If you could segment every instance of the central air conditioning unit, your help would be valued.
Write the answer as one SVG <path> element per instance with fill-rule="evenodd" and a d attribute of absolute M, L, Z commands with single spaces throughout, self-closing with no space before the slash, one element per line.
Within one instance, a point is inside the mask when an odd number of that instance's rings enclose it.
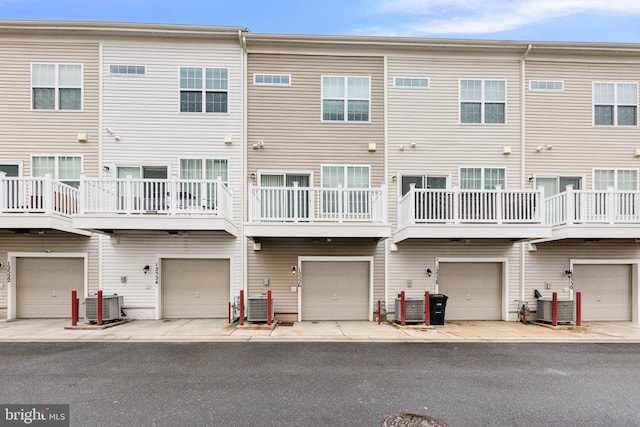
<path fill-rule="evenodd" d="M 405 297 L 405 322 L 412 323 L 419 323 L 425 321 L 425 301 L 423 297 Z M 401 323 L 401 307 L 402 305 L 401 298 L 396 298 L 395 303 L 395 315 L 397 323 Z"/>
<path fill-rule="evenodd" d="M 116 294 L 112 295 L 102 295 L 102 317 L 103 322 L 110 322 L 122 319 L 123 297 Z M 92 323 L 96 323 L 98 319 L 98 300 L 97 295 L 91 295 L 85 298 L 85 319 Z"/>
<path fill-rule="evenodd" d="M 574 321 L 574 301 L 566 299 L 557 299 L 557 323 L 570 323 Z M 537 300 L 537 320 L 541 322 L 546 322 L 550 323 L 553 321 L 552 316 L 552 298 L 547 297 L 545 298 L 541 298 Z"/>
<path fill-rule="evenodd" d="M 267 309 L 267 296 L 268 295 L 264 294 L 257 295 L 251 296 L 247 298 L 247 321 L 252 322 L 268 322 Z M 270 318 L 273 319 L 274 317 L 274 301 L 275 300 L 271 299 L 271 309 Z"/>

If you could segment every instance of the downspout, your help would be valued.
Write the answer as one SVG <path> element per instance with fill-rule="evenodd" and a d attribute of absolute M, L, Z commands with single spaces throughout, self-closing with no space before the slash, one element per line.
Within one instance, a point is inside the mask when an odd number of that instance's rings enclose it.
<path fill-rule="evenodd" d="M 529 44 L 521 60 L 520 74 L 521 84 L 520 102 L 521 114 L 520 168 L 521 182 L 520 188 L 524 189 L 526 178 L 525 173 L 526 161 L 525 163 L 526 131 L 526 104 L 525 100 L 526 92 L 526 60 L 532 49 L 532 44 Z M 525 301 L 525 281 L 526 277 L 525 258 L 527 242 L 520 242 L 520 300 Z"/>
<path fill-rule="evenodd" d="M 103 153 L 104 149 L 103 144 L 104 115 L 103 106 L 103 96 L 104 52 L 104 46 L 103 42 L 99 42 L 99 74 L 98 111 L 98 176 L 102 178 L 104 174 L 103 168 L 104 162 Z M 98 267 L 97 265 L 98 273 L 98 290 L 103 290 L 104 251 L 103 246 L 105 238 L 102 233 L 98 233 Z M 82 296 L 87 297 L 88 293 Z"/>
<path fill-rule="evenodd" d="M 241 67 L 242 71 L 241 75 L 242 99 L 242 127 L 240 160 L 242 165 L 241 170 L 242 177 L 241 182 L 241 222 L 240 226 L 241 254 L 242 265 L 241 272 L 241 289 L 248 291 L 247 272 L 248 265 L 247 242 L 244 230 L 244 225 L 247 220 L 247 214 L 246 201 L 248 200 L 247 163 L 246 153 L 247 141 L 247 53 L 246 38 L 243 34 L 242 30 L 238 30 L 238 39 L 241 50 Z"/>
<path fill-rule="evenodd" d="M 384 163 L 383 167 L 384 173 L 384 182 L 387 183 L 388 178 L 388 145 L 387 100 L 387 75 L 388 71 L 387 54 L 383 58 L 383 113 Z M 388 280 L 389 282 L 389 267 L 390 243 L 391 245 L 390 239 L 386 239 L 384 247 L 384 297 L 385 307 L 389 310 L 389 301 L 388 297 L 389 287 Z M 389 209 L 390 186 L 387 184 L 387 205 L 384 209 Z M 387 221 L 389 221 L 389 216 L 387 213 Z M 378 313 L 379 317 L 382 313 Z"/>

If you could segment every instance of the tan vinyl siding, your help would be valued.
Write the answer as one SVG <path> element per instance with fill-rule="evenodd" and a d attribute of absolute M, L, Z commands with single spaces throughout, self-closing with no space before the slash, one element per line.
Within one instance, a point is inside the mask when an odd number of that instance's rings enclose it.
<path fill-rule="evenodd" d="M 406 296 L 423 296 L 425 291 L 435 292 L 436 277 L 435 258 L 456 258 L 456 262 L 466 262 L 471 259 L 495 259 L 507 259 L 508 281 L 506 285 L 509 311 L 514 313 L 517 307 L 514 301 L 518 299 L 520 294 L 520 272 L 519 247 L 509 242 L 476 241 L 464 242 L 409 240 L 397 245 L 398 250 L 389 252 L 388 271 L 390 311 L 394 310 L 393 302 L 398 294 L 404 289 Z M 426 273 L 427 267 L 433 271 L 430 278 Z M 411 287 L 407 286 L 407 281 L 411 281 Z"/>
<path fill-rule="evenodd" d="M 527 252 L 525 256 L 526 267 L 525 296 L 530 303 L 534 304 L 534 290 L 538 289 L 544 296 L 551 296 L 551 292 L 558 292 L 558 297 L 568 297 L 569 293 L 564 290 L 570 286 L 569 278 L 563 274 L 564 270 L 570 267 L 571 259 L 608 260 L 633 260 L 640 261 L 640 247 L 631 240 L 605 240 L 586 243 L 579 241 L 560 241 L 537 244 L 537 251 Z M 546 289 L 545 283 L 551 283 L 551 289 Z"/>
<path fill-rule="evenodd" d="M 98 64 L 99 54 L 98 43 L 88 43 L 65 41 L 50 42 L 8 41 L 0 41 L 0 60 L 3 64 L 0 78 L 3 100 L 0 104 L 0 148 L 0 161 L 20 161 L 23 165 L 22 175 L 30 175 L 30 154 L 66 154 L 83 156 L 83 169 L 85 173 L 94 174 L 98 171 Z M 31 109 L 31 63 L 78 63 L 83 65 L 83 111 L 35 111 Z M 89 143 L 78 143 L 77 138 L 79 133 L 89 133 Z"/>
<path fill-rule="evenodd" d="M 410 174 L 450 176 L 449 186 L 459 186 L 458 172 L 460 167 L 506 167 L 507 188 L 519 188 L 520 184 L 520 69 L 519 60 L 513 57 L 433 56 L 392 56 L 387 57 L 388 167 L 389 175 Z M 506 80 L 506 124 L 459 124 L 459 82 L 464 79 L 479 80 Z M 406 76 L 429 78 L 430 84 L 428 89 L 394 87 L 394 78 Z M 389 215 L 392 223 L 396 223 L 396 209 L 400 180 L 394 185 L 390 185 Z M 510 155 L 501 154 L 503 145 L 509 145 L 512 151 Z M 402 143 L 407 147 L 403 152 L 399 148 Z M 410 143 L 416 143 L 416 148 L 410 148 Z"/>
<path fill-rule="evenodd" d="M 291 292 L 291 287 L 297 287 L 297 275 L 292 275 L 290 269 L 292 265 L 298 266 L 298 257 L 321 256 L 330 256 L 334 257 L 345 256 L 373 256 L 374 272 L 374 301 L 384 298 L 384 243 L 366 242 L 356 239 L 335 239 L 331 242 L 322 241 L 312 242 L 308 240 L 290 239 L 261 239 L 262 250 L 253 252 L 251 244 L 248 250 L 248 296 L 265 293 L 270 289 L 274 300 L 274 308 L 276 313 L 298 313 L 298 292 Z M 264 279 L 269 279 L 269 286 L 263 286 Z"/>
<path fill-rule="evenodd" d="M 295 55 L 248 54 L 248 171 L 269 170 L 307 170 L 313 172 L 315 185 L 320 186 L 322 164 L 336 164 L 371 165 L 371 186 L 378 186 L 383 183 L 384 151 L 383 82 L 383 59 L 379 57 L 351 57 Z M 371 76 L 370 122 L 322 122 L 322 105 L 321 76 Z M 291 74 L 291 86 L 269 86 L 252 84 L 254 73 Z M 264 148 L 257 150 L 250 148 L 259 140 L 264 141 Z M 368 143 L 376 143 L 377 152 L 368 152 Z"/>
<path fill-rule="evenodd" d="M 526 60 L 526 126 L 527 130 L 526 147 L 526 166 L 528 175 L 539 174 L 572 174 L 585 175 L 587 180 L 582 188 L 591 188 L 592 171 L 593 167 L 624 168 L 638 168 L 638 163 L 633 154 L 640 137 L 640 127 L 610 126 L 593 126 L 593 109 L 592 82 L 640 82 L 640 63 L 604 63 L 593 58 L 585 58 L 579 62 L 559 62 L 540 60 Z M 530 80 L 564 80 L 564 92 L 545 92 L 529 91 L 528 86 Z M 536 147 L 549 144 L 553 146 L 553 150 L 536 152 Z"/>
<path fill-rule="evenodd" d="M 7 308 L 7 288 L 10 276 L 14 277 L 15 271 L 10 270 L 16 267 L 8 264 L 8 253 L 33 253 L 37 254 L 48 253 L 88 253 L 88 287 L 89 293 L 95 293 L 98 289 L 99 264 L 98 259 L 98 238 L 97 234 L 91 237 L 75 236 L 59 232 L 46 230 L 43 235 L 24 235 L 16 234 L 11 231 L 0 234 L 0 260 L 5 265 L 0 271 L 0 283 L 4 285 L 0 287 L 0 308 Z M 78 289 L 79 297 L 83 296 L 84 289 Z"/>

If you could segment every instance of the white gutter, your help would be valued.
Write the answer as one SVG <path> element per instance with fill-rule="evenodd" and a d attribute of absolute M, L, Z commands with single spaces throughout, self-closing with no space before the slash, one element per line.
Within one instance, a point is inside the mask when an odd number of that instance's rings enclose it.
<path fill-rule="evenodd" d="M 242 289 L 247 293 L 248 289 L 248 283 L 247 270 L 248 266 L 247 245 L 247 240 L 244 229 L 244 225 L 247 220 L 247 209 L 245 203 L 248 198 L 247 165 L 248 162 L 246 146 L 248 148 L 247 131 L 247 57 L 246 38 L 242 30 L 238 30 L 238 39 L 241 49 L 241 67 L 242 71 L 241 75 L 242 101 L 242 121 L 241 150 L 240 157 L 242 166 L 241 171 L 242 176 L 241 183 L 241 219 L 240 230 L 242 267 L 241 276 Z"/>
<path fill-rule="evenodd" d="M 521 182 L 520 188 L 524 189 L 526 178 L 525 170 L 526 164 L 525 160 L 526 138 L 526 104 L 525 100 L 526 94 L 526 60 L 532 49 L 532 44 L 529 44 L 521 60 L 521 73 L 520 71 L 521 87 L 520 99 L 521 115 L 520 168 Z M 525 282 L 526 278 L 525 263 L 525 257 L 527 242 L 520 242 L 520 300 L 525 300 Z"/>

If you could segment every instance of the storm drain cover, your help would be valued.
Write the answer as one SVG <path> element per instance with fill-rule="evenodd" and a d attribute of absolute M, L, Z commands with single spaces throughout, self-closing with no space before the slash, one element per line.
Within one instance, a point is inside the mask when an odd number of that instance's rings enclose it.
<path fill-rule="evenodd" d="M 450 427 L 447 423 L 432 417 L 424 415 L 411 413 L 398 413 L 400 414 L 395 414 L 388 417 L 382 422 L 382 427 Z"/>

